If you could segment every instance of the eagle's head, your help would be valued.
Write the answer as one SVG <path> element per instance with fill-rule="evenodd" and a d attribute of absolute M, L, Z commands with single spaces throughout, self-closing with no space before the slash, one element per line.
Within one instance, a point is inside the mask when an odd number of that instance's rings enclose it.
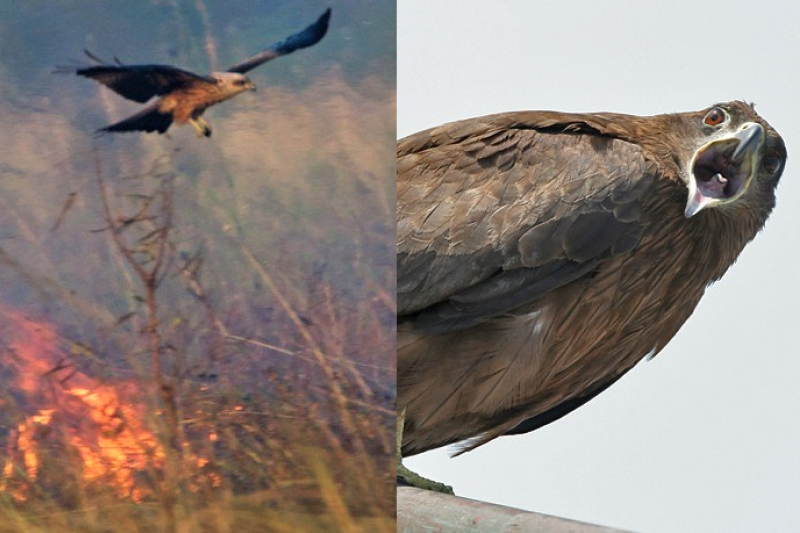
<path fill-rule="evenodd" d="M 706 208 L 725 208 L 737 205 L 757 204 L 768 212 L 773 208 L 775 199 L 774 191 L 783 170 L 787 155 L 784 141 L 774 129 L 756 113 L 751 105 L 739 101 L 717 104 L 712 107 L 684 118 L 695 123 L 686 125 L 700 134 L 700 140 L 684 174 L 688 191 L 688 197 L 684 214 L 688 219 Z"/>
<path fill-rule="evenodd" d="M 219 88 L 225 96 L 226 100 L 241 93 L 248 90 L 256 91 L 256 85 L 250 78 L 243 74 L 231 72 L 216 72 L 211 75 Z"/>

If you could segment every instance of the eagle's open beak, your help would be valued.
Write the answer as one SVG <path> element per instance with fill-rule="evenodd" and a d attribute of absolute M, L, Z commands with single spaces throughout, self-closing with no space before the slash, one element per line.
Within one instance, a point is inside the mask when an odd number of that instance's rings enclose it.
<path fill-rule="evenodd" d="M 255 92 L 257 91 L 257 87 L 255 83 L 251 82 L 248 86 L 248 89 Z"/>
<path fill-rule="evenodd" d="M 765 136 L 763 127 L 759 123 L 749 122 L 742 125 L 735 134 L 712 141 L 705 145 L 696 152 L 692 161 L 688 186 L 689 192 L 686 208 L 684 213 L 686 218 L 690 218 L 707 207 L 732 202 L 739 198 L 748 188 L 756 172 L 757 155 Z"/>

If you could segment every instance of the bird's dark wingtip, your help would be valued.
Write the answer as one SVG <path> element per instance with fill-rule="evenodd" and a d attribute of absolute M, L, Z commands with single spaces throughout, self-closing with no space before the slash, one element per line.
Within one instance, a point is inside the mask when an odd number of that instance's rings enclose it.
<path fill-rule="evenodd" d="M 329 6 L 326 10 L 319 18 L 317 22 L 317 24 L 324 25 L 324 31 L 327 31 L 327 27 L 328 27 L 331 15 L 332 10 Z"/>
<path fill-rule="evenodd" d="M 310 46 L 317 43 L 326 35 L 329 25 L 332 9 L 329 7 L 314 23 L 300 33 L 292 37 L 299 40 L 306 40 L 306 42 L 299 46 L 302 48 Z"/>
<path fill-rule="evenodd" d="M 106 63 L 87 49 L 83 49 L 84 53 L 91 61 L 92 65 L 88 66 L 84 63 L 75 60 L 71 60 L 75 65 L 68 66 L 64 65 L 59 65 L 55 67 L 51 73 L 56 74 L 76 74 L 85 76 L 84 71 L 97 65 L 103 65 Z"/>
<path fill-rule="evenodd" d="M 227 69 L 227 72 L 233 72 L 243 74 L 271 60 L 291 53 L 297 50 L 310 47 L 318 43 L 327 34 L 332 8 L 327 8 L 319 17 L 317 20 L 302 30 L 274 44 L 258 54 Z"/>
<path fill-rule="evenodd" d="M 105 64 L 105 62 L 87 49 L 84 49 L 84 52 L 87 57 L 94 62 L 98 64 Z"/>

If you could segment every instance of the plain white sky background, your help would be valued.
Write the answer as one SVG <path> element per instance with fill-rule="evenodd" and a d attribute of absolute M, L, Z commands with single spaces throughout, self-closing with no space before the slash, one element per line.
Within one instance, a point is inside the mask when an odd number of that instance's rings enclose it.
<path fill-rule="evenodd" d="M 402 0 L 398 2 L 398 138 L 452 120 L 511 110 L 610 111 L 645 115 L 701 109 L 715 102 L 740 99 L 757 102 L 757 110 L 785 137 L 790 159 L 778 190 L 779 204 L 767 226 L 722 280 L 709 290 L 695 313 L 671 344 L 653 361 L 642 364 L 598 398 L 555 424 L 528 435 L 502 438 L 459 458 L 449 459 L 445 449 L 410 459 L 407 465 L 432 478 L 452 484 L 459 495 L 641 532 L 800 532 L 800 351 L 798 347 L 800 281 L 800 165 L 794 157 L 800 158 L 800 13 L 792 2 L 697 1 L 643 2 L 630 0 L 607 2 L 460 1 Z"/>

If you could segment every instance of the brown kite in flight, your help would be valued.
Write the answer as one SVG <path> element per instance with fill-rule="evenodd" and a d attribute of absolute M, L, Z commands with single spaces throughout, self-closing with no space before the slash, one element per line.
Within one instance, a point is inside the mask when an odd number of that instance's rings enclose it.
<path fill-rule="evenodd" d="M 461 442 L 460 454 L 500 436 L 529 432 L 556 420 L 600 394 L 646 356 L 659 353 L 691 315 L 709 285 L 720 278 L 762 228 L 775 205 L 775 190 L 787 159 L 781 136 L 745 102 L 730 102 L 696 112 L 642 117 L 608 113 L 578 114 L 537 111 L 499 114 L 447 124 L 400 139 L 397 148 L 398 413 L 405 412 L 399 445 L 406 456 Z"/>
<path fill-rule="evenodd" d="M 68 70 L 97 81 L 124 97 L 143 104 L 156 95 L 160 98 L 131 117 L 101 129 L 97 133 L 137 131 L 165 133 L 173 121 L 179 124 L 192 123 L 200 136 L 211 136 L 212 129 L 201 115 L 208 107 L 227 100 L 247 90 L 256 90 L 256 86 L 245 73 L 273 59 L 313 45 L 320 41 L 327 32 L 331 12 L 329 8 L 311 25 L 223 72 L 215 72 L 205 76 L 196 74 L 169 65 L 130 65 L 105 63 L 87 51 L 87 55 L 98 65 Z"/>

